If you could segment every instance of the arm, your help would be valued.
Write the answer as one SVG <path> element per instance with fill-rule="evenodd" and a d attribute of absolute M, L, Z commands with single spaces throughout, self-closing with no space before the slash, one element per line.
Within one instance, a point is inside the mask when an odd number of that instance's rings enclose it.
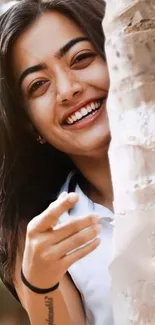
<path fill-rule="evenodd" d="M 26 287 L 23 284 L 20 279 L 19 268 L 19 260 L 18 262 L 18 266 L 16 266 L 17 271 L 16 274 L 16 289 L 21 302 L 27 312 L 29 316 L 30 322 L 31 325 L 44 325 L 44 324 L 48 325 L 47 317 L 53 308 L 53 320 L 55 325 L 65 324 L 64 325 L 70 324 L 73 325 L 86 325 L 84 312 L 83 307 L 81 302 L 81 298 L 78 292 L 67 274 L 62 279 L 59 287 L 56 291 L 51 294 L 45 295 L 37 295 L 32 292 Z M 27 320 L 27 325 L 30 323 Z"/>
<path fill-rule="evenodd" d="M 67 210 L 72 208 L 77 200 L 77 195 L 69 193 L 63 196 L 53 203 L 40 215 L 34 218 L 29 224 L 27 228 L 27 232 L 23 258 L 19 258 L 17 262 L 16 273 L 17 282 L 15 284 L 19 297 L 29 316 L 32 325 L 52 325 L 50 324 L 60 325 L 64 324 L 67 325 L 84 325 L 85 321 L 84 314 L 79 296 L 74 286 L 66 282 L 66 273 L 68 269 L 72 264 L 92 251 L 98 246 L 99 240 L 95 238 L 99 232 L 100 228 L 98 224 L 98 218 L 94 216 L 89 216 L 85 218 L 81 218 L 55 228 L 55 226 L 61 214 Z M 21 264 L 25 278 L 34 286 L 40 288 L 50 288 L 59 282 L 60 286 L 56 291 L 43 295 L 37 294 L 33 292 L 22 283 L 20 274 Z M 70 293 L 72 290 L 72 300 Z M 81 248 L 78 248 L 82 245 L 85 245 Z"/>
<path fill-rule="evenodd" d="M 31 325 L 60 325 L 64 324 L 66 325 L 70 325 L 74 324 L 71 320 L 71 318 L 67 309 L 66 306 L 64 299 L 60 290 L 61 289 L 58 289 L 54 292 L 50 294 L 44 295 L 37 295 L 28 291 L 26 288 L 24 291 L 24 302 L 26 306 L 26 309 L 28 313 Z M 82 319 L 82 323 L 85 324 L 84 319 Z"/>

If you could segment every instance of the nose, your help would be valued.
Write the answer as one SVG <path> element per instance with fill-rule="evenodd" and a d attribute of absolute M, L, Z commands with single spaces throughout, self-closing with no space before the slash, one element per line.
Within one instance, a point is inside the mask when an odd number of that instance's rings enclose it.
<path fill-rule="evenodd" d="M 67 103 L 67 102 L 71 101 L 76 97 L 82 93 L 83 89 L 82 82 L 79 81 L 81 80 L 77 80 L 74 75 L 69 72 L 65 71 L 66 72 L 61 73 L 57 79 L 57 100 L 59 104 Z"/>

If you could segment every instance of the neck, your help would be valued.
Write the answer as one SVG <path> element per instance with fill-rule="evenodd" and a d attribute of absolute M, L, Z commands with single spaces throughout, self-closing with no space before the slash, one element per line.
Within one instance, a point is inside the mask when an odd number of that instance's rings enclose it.
<path fill-rule="evenodd" d="M 86 188 L 84 185 L 84 190 L 87 195 L 91 200 L 95 202 L 103 205 L 107 207 L 111 210 L 113 210 L 113 204 L 112 206 L 113 198 L 113 194 L 111 178 L 109 162 L 108 158 L 108 154 L 104 152 L 105 153 L 101 153 L 94 157 L 83 157 L 75 156 L 77 157 L 72 157 L 72 159 L 77 167 L 88 182 Z"/>

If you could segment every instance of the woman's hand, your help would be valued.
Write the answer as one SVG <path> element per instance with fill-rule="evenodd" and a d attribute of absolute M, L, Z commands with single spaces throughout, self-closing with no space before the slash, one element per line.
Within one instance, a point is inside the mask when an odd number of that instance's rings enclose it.
<path fill-rule="evenodd" d="M 61 215 L 62 214 L 72 208 L 78 200 L 78 196 L 74 193 L 64 193 L 42 213 L 38 216 L 32 219 L 28 225 L 27 229 L 25 249 L 24 252 L 22 269 L 26 278 L 33 286 L 41 288 L 49 288 L 60 282 L 69 267 L 78 260 L 94 250 L 99 244 L 100 240 L 96 236 L 100 233 L 99 217 L 91 215 L 84 218 L 77 219 L 66 224 L 55 227 Z"/>

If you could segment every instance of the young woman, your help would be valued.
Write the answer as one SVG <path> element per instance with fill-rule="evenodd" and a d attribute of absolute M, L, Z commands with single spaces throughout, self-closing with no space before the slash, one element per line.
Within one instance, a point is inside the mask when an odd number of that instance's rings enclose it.
<path fill-rule="evenodd" d="M 23 0 L 2 15 L 0 23 L 1 109 L 0 129 L 1 159 L 0 185 L 1 191 L 0 205 L 1 225 L 1 276 L 6 285 L 17 295 L 27 311 L 32 324 L 70 324 L 113 325 L 110 292 L 110 277 L 108 271 L 111 255 L 111 245 L 113 225 L 112 200 L 112 189 L 108 159 L 107 155 L 110 137 L 106 106 L 109 82 L 103 47 L 104 41 L 101 24 L 104 13 L 104 0 L 55 0 L 51 1 Z"/>

